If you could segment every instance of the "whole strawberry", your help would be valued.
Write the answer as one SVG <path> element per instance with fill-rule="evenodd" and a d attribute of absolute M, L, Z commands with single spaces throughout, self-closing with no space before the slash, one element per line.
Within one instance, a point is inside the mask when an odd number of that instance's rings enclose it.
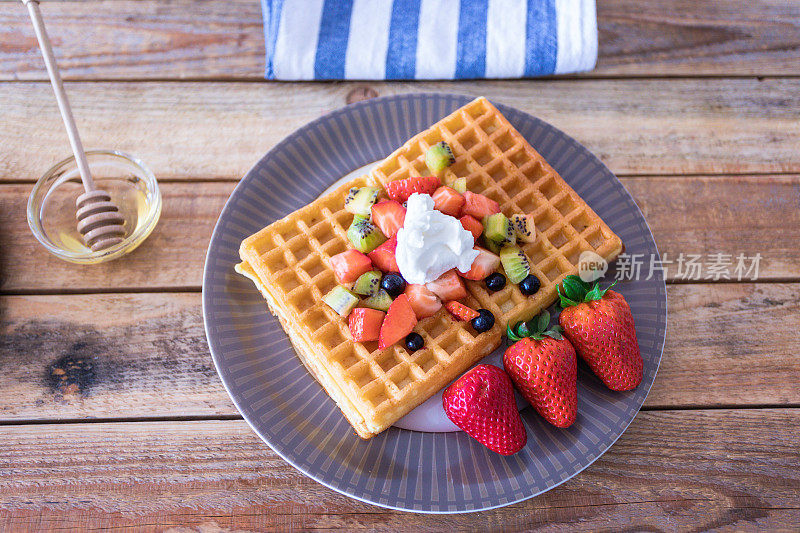
<path fill-rule="evenodd" d="M 511 455 L 522 449 L 527 441 L 527 435 L 515 403 L 512 383 L 507 375 L 498 367 L 483 364 L 475 367 L 449 386 L 443 393 L 443 406 L 448 418 L 469 435 L 491 450 L 504 455 Z"/>
<path fill-rule="evenodd" d="M 516 342 L 505 351 L 503 359 L 504 368 L 522 395 L 544 419 L 557 427 L 564 428 L 571 426 L 577 417 L 577 361 L 575 349 L 561 334 L 559 326 L 547 331 L 551 315 L 546 310 L 542 315 L 528 323 L 520 323 L 513 329 L 509 327 L 508 332 L 509 339 Z"/>
<path fill-rule="evenodd" d="M 625 391 L 635 389 L 643 379 L 643 363 L 636 335 L 633 317 L 629 306 L 622 295 L 609 289 L 601 290 L 597 282 L 592 288 L 577 276 L 568 276 L 558 288 L 563 309 L 559 318 L 559 323 L 578 354 L 609 389 L 616 391 Z"/>

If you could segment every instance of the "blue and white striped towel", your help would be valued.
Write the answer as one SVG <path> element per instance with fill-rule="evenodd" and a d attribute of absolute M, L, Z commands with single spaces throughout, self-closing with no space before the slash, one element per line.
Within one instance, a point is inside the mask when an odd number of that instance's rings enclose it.
<path fill-rule="evenodd" d="M 262 0 L 267 54 L 266 78 L 285 80 L 376 79 L 442 79 L 519 78 L 591 70 L 597 60 L 597 27 L 594 0 Z"/>

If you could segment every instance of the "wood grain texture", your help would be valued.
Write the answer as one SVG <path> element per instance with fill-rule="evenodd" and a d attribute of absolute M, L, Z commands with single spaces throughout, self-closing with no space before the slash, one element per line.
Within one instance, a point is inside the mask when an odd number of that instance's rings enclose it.
<path fill-rule="evenodd" d="M 394 512 L 349 499 L 303 476 L 269 450 L 242 421 L 96 424 L 12 426 L 4 429 L 0 441 L 5 451 L 0 458 L 0 526 L 9 529 L 31 524 L 52 530 L 137 525 L 158 529 L 179 525 L 196 531 L 203 526 L 246 530 L 285 529 L 473 530 L 478 523 L 488 530 L 542 527 L 547 530 L 589 531 L 610 528 L 618 531 L 622 523 L 634 530 L 790 530 L 800 519 L 797 496 L 800 489 L 800 474 L 795 466 L 800 439 L 794 430 L 800 422 L 798 409 L 661 412 L 641 413 L 610 451 L 578 476 L 546 494 L 507 508 L 475 514 L 436 516 Z"/>
<path fill-rule="evenodd" d="M 122 294 L 0 297 L 0 421 L 47 420 L 105 418 L 237 415 L 236 411 L 217 376 L 204 337 L 200 294 Z M 646 403 L 647 408 L 783 404 L 800 404 L 800 340 L 795 333 L 800 329 L 799 284 L 702 284 L 669 286 L 668 295 L 670 310 L 667 341 L 659 374 Z"/>
<path fill-rule="evenodd" d="M 800 265 L 796 259 L 800 253 L 800 176 L 686 177 L 640 177 L 623 179 L 646 217 L 661 253 L 672 262 L 681 254 L 703 253 L 703 263 L 708 265 L 712 253 L 763 255 L 759 267 L 759 279 L 800 280 Z M 51 255 L 36 241 L 26 223 L 25 211 L 30 185 L 0 185 L 3 207 L 0 216 L 0 291 L 50 291 L 200 288 L 206 251 L 215 222 L 235 183 L 231 182 L 185 183 L 162 183 L 163 210 L 160 222 L 150 237 L 134 252 L 114 262 L 90 266 L 79 266 L 64 262 Z M 681 278 L 676 265 L 666 267 L 669 279 Z M 642 270 L 646 274 L 649 267 L 647 262 Z M 707 276 L 707 267 L 701 274 Z"/>
<path fill-rule="evenodd" d="M 547 121 L 577 139 L 618 174 L 662 174 L 800 172 L 797 152 L 800 135 L 800 79 L 718 79 L 644 80 L 612 80 L 366 84 L 380 95 L 427 91 L 485 95 L 497 103 L 510 105 Z M 275 83 L 142 83 L 66 83 L 86 148 L 115 148 L 138 155 L 160 179 L 241 178 L 263 154 L 300 126 L 346 104 L 353 91 L 362 91 L 364 83 L 312 83 L 287 85 Z M 0 180 L 34 180 L 70 152 L 49 83 L 0 83 L 0 122 L 4 130 L 4 148 L 0 153 Z"/>
<path fill-rule="evenodd" d="M 43 11 L 66 79 L 180 79 L 263 78 L 264 69 L 264 40 L 259 3 L 248 0 L 204 0 L 76 1 L 44 2 Z M 800 1 L 778 0 L 696 2 L 688 0 L 645 1 L 627 0 L 603 0 L 598 2 L 599 56 L 597 69 L 583 76 L 636 75 L 783 75 L 800 73 Z M 47 79 L 25 11 L 16 1 L 0 1 L 0 79 Z M 92 17 L 93 25 L 85 25 L 86 17 Z"/>

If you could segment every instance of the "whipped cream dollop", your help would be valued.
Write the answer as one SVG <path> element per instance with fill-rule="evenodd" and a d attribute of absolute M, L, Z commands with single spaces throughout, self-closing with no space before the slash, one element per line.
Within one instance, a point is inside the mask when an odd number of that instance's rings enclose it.
<path fill-rule="evenodd" d="M 407 211 L 403 227 L 397 233 L 396 259 L 402 276 L 410 284 L 424 284 L 436 279 L 449 270 L 456 268 L 461 272 L 468 272 L 478 253 L 474 248 L 474 236 L 463 228 L 459 220 L 434 209 L 434 202 L 430 195 L 414 193 L 407 200 Z"/>

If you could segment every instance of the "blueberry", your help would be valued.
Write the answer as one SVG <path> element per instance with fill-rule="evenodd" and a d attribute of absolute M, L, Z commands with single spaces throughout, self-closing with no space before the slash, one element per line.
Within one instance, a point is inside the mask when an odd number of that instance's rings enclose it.
<path fill-rule="evenodd" d="M 486 277 L 484 281 L 488 289 L 495 292 L 501 290 L 505 287 L 506 283 L 506 279 L 504 275 L 499 273 L 493 273 Z"/>
<path fill-rule="evenodd" d="M 484 309 L 478 309 L 479 316 L 471 320 L 471 324 L 474 329 L 479 333 L 490 330 L 494 326 L 495 322 L 495 318 L 493 314 L 488 310 Z"/>
<path fill-rule="evenodd" d="M 380 285 L 393 299 L 402 294 L 406 287 L 406 282 L 399 273 L 389 273 L 383 277 Z"/>
<path fill-rule="evenodd" d="M 421 349 L 424 345 L 424 339 L 418 333 L 412 332 L 405 339 L 405 345 L 408 350 L 412 352 Z"/>
<path fill-rule="evenodd" d="M 531 274 L 522 280 L 519 284 L 519 288 L 521 292 L 525 295 L 532 295 L 536 293 L 540 288 L 540 281 L 535 275 Z"/>

